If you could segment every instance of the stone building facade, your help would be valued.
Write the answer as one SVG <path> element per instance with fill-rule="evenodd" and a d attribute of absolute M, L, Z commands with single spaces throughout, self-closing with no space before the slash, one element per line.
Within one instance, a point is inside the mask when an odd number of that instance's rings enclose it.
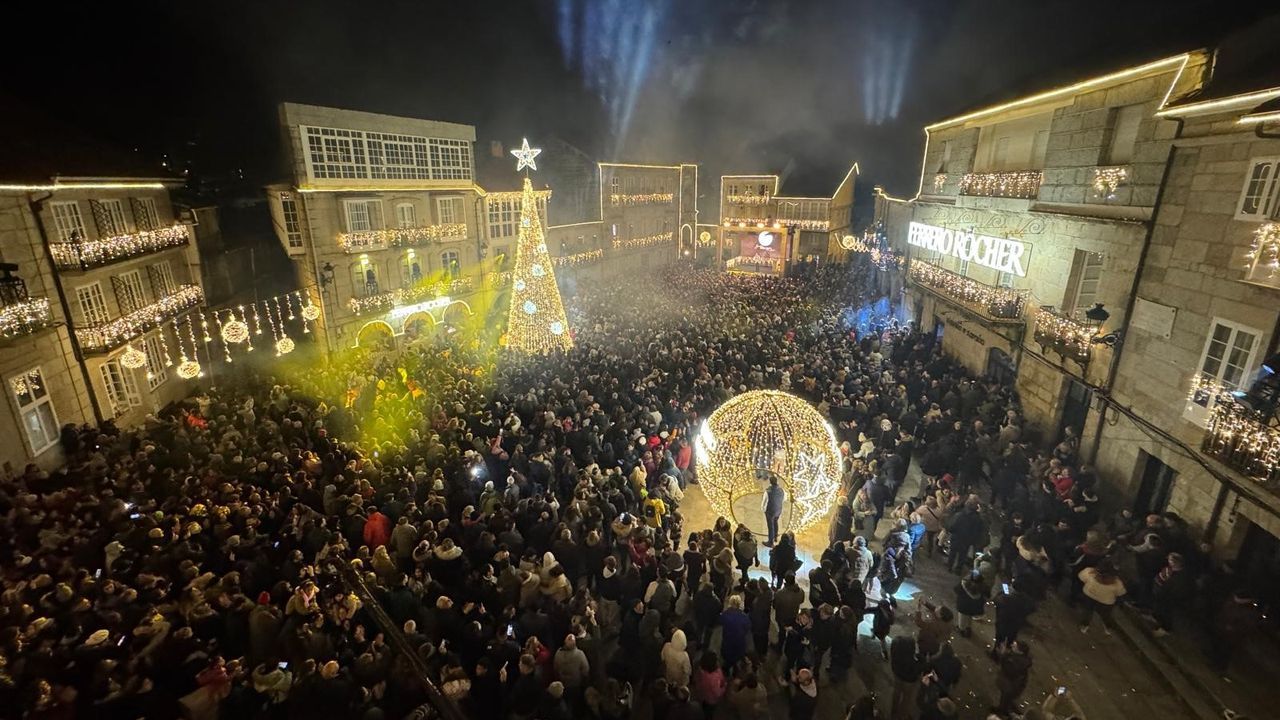
<path fill-rule="evenodd" d="M 1123 325 L 1176 123 L 1157 114 L 1169 97 L 1181 95 L 1198 85 L 1207 55 L 1190 53 L 1133 67 L 929 124 L 918 195 L 907 201 L 880 195 L 877 218 L 897 248 L 907 254 L 905 302 L 911 317 L 942 335 L 942 347 L 974 372 L 1008 377 L 1016 382 L 1029 417 L 1049 441 L 1070 427 L 1081 432 L 1089 420 L 1091 388 L 1108 384 L 1114 349 L 1094 340 Z M 1100 303 L 1104 311 L 1105 323 L 1084 315 Z"/>

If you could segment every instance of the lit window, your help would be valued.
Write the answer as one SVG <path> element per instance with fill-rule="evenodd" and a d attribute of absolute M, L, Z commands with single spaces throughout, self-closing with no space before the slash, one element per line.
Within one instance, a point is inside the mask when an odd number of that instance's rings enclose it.
<path fill-rule="evenodd" d="M 461 273 L 458 253 L 453 251 L 448 251 L 441 254 L 441 258 L 442 268 L 448 275 L 451 279 L 455 279 L 459 278 Z"/>
<path fill-rule="evenodd" d="M 366 297 L 378 294 L 381 291 L 376 267 L 366 259 L 352 266 L 353 289 L 356 297 Z"/>
<path fill-rule="evenodd" d="M 1103 255 L 1077 249 L 1073 262 L 1071 276 L 1071 286 L 1068 296 L 1069 302 L 1064 304 L 1064 310 L 1068 313 L 1080 314 L 1089 309 L 1096 303 L 1103 265 Z"/>
<path fill-rule="evenodd" d="M 57 233 L 60 241 L 65 242 L 81 241 L 85 239 L 85 229 L 78 203 L 73 201 L 51 203 L 51 208 Z"/>
<path fill-rule="evenodd" d="M 1237 218 L 1252 220 L 1265 220 L 1274 216 L 1280 207 L 1280 158 L 1259 158 L 1252 161 L 1250 171 L 1245 181 L 1238 207 Z"/>
<path fill-rule="evenodd" d="M 403 287 L 410 287 L 421 281 L 423 276 L 421 261 L 415 251 L 409 250 L 401 257 L 401 274 Z"/>
<path fill-rule="evenodd" d="M 346 212 L 348 232 L 358 232 L 375 230 L 383 228 L 381 202 L 377 200 L 345 200 L 344 204 Z"/>
<path fill-rule="evenodd" d="M 489 228 L 491 238 L 507 238 L 515 235 L 520 213 L 520 200 L 497 200 L 492 198 L 487 200 Z"/>
<path fill-rule="evenodd" d="M 16 402 L 27 439 L 33 455 L 38 455 L 53 446 L 59 440 L 59 429 L 54 406 L 40 367 L 34 367 L 24 373 L 9 378 L 8 385 Z"/>
<path fill-rule="evenodd" d="M 1199 379 L 1202 387 L 1219 386 L 1223 392 L 1238 390 L 1247 384 L 1248 371 L 1252 368 L 1262 333 L 1255 329 L 1215 317 L 1199 365 Z M 1184 417 L 1202 426 L 1206 426 L 1216 400 L 1216 392 L 1201 391 L 1194 394 L 1188 403 Z"/>
<path fill-rule="evenodd" d="M 299 211 L 296 202 L 291 193 L 281 193 L 280 198 L 287 243 L 289 249 L 301 249 L 303 245 Z"/>
<path fill-rule="evenodd" d="M 145 347 L 148 388 L 153 391 L 167 380 L 167 374 L 164 353 L 158 332 L 145 337 L 144 343 Z M 162 328 L 159 332 L 164 332 Z"/>
<path fill-rule="evenodd" d="M 133 372 L 122 366 L 116 358 L 107 361 L 100 366 L 100 372 L 102 381 L 111 410 L 116 417 L 122 415 L 132 408 L 141 405 L 141 399 Z"/>

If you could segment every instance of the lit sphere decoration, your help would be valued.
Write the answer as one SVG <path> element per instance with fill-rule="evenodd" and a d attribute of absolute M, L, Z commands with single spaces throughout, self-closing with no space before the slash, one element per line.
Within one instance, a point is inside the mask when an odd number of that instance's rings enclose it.
<path fill-rule="evenodd" d="M 236 344 L 244 342 L 249 338 L 249 329 L 246 323 L 237 319 L 232 319 L 222 326 L 221 333 L 222 339 L 226 342 Z"/>
<path fill-rule="evenodd" d="M 176 370 L 177 375 L 184 379 L 191 379 L 196 377 L 201 374 L 201 365 L 197 362 L 190 359 L 179 364 Z"/>
<path fill-rule="evenodd" d="M 535 277 L 541 277 L 545 275 L 545 270 L 540 263 L 534 263 L 530 268 L 531 274 Z"/>
<path fill-rule="evenodd" d="M 526 282 L 522 279 L 516 279 L 513 284 L 514 289 L 518 292 L 523 292 L 526 288 Z"/>
<path fill-rule="evenodd" d="M 126 350 L 120 357 L 120 364 L 127 369 L 140 369 L 146 364 L 147 358 L 146 354 L 134 346 L 130 344 Z"/>
<path fill-rule="evenodd" d="M 854 250 L 857 246 L 857 239 L 852 235 L 845 235 L 841 238 L 840 243 L 841 247 L 846 250 Z"/>
<path fill-rule="evenodd" d="M 695 444 L 698 480 L 713 509 L 717 514 L 745 524 L 758 532 L 764 531 L 764 520 L 760 508 L 771 475 L 776 475 L 785 495 L 785 507 L 779 523 L 779 531 L 799 531 L 824 519 L 835 500 L 840 484 L 841 462 L 835 435 L 830 425 L 812 405 L 797 396 L 774 390 L 757 390 L 736 396 L 715 410 L 696 433 Z"/>
<path fill-rule="evenodd" d="M 548 252 L 548 248 L 545 242 L 541 243 L 537 246 L 538 253 Z"/>
<path fill-rule="evenodd" d="M 537 311 L 537 307 L 535 303 L 531 300 L 527 300 L 523 303 L 522 308 L 525 313 L 529 315 L 534 315 Z"/>
<path fill-rule="evenodd" d="M 312 304 L 308 304 L 301 309 L 301 314 L 304 319 L 308 321 L 315 321 L 320 317 L 321 313 L 319 306 Z"/>
<path fill-rule="evenodd" d="M 561 335 L 564 331 L 564 327 L 562 323 L 558 321 L 555 321 L 550 324 L 550 331 L 555 335 Z"/>
<path fill-rule="evenodd" d="M 283 355 L 293 351 L 295 348 L 295 342 L 287 336 L 283 336 L 274 344 L 278 355 Z"/>

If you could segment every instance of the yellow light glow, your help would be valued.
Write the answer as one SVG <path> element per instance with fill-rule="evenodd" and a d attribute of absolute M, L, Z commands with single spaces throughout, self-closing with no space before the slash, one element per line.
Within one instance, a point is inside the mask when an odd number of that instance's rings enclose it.
<path fill-rule="evenodd" d="M 1243 116 L 1236 122 L 1242 125 L 1259 124 L 1274 121 L 1280 121 L 1280 111 L 1275 111 L 1271 112 L 1259 113 Z"/>
<path fill-rule="evenodd" d="M 1275 98 L 1280 97 L 1280 86 L 1263 90 L 1217 99 L 1172 106 L 1158 111 L 1154 114 L 1159 117 L 1178 117 L 1215 112 L 1220 112 L 1234 108 L 1254 106 Z"/>
<path fill-rule="evenodd" d="M 536 158 L 542 151 L 540 148 L 534 148 L 530 147 L 527 138 L 523 138 L 521 148 L 509 151 L 517 160 L 517 171 L 528 169 L 537 171 Z"/>
<path fill-rule="evenodd" d="M 0 192 L 43 192 L 63 190 L 163 190 L 167 187 L 163 183 L 157 182 L 81 182 L 56 180 L 51 184 L 0 184 Z"/>
<path fill-rule="evenodd" d="M 959 190 L 961 195 L 1031 199 L 1037 196 L 1044 175 L 1041 171 L 1028 170 L 1018 171 L 967 173 L 961 179 Z"/>
<path fill-rule="evenodd" d="M 834 502 L 840 481 L 841 461 L 834 433 L 828 423 L 815 408 L 799 397 L 778 391 L 758 390 L 736 396 L 715 410 L 694 437 L 699 483 L 716 514 L 741 522 L 752 518 L 772 474 L 785 492 L 788 512 L 784 511 L 780 530 L 800 531 L 823 519 Z M 739 512 L 748 508 L 750 515 L 740 517 Z"/>

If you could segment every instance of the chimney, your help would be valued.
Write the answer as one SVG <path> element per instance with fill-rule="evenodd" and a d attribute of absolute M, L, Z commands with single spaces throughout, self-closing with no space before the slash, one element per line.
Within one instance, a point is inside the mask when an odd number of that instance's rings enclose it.
<path fill-rule="evenodd" d="M 490 143 L 490 153 L 492 157 L 501 159 L 505 157 L 503 142 L 496 140 L 492 140 Z"/>

